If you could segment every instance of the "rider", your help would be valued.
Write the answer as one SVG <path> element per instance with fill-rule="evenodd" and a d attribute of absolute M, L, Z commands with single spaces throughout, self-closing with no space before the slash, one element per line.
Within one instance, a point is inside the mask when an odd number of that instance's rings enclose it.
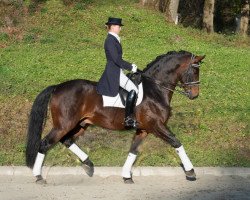
<path fill-rule="evenodd" d="M 122 59 L 122 47 L 120 43 L 120 39 L 119 34 L 121 30 L 121 26 L 123 26 L 121 18 L 115 18 L 109 17 L 108 22 L 105 24 L 108 30 L 108 34 L 104 46 L 107 62 L 106 67 L 98 83 L 97 88 L 98 93 L 107 96 L 113 97 L 117 95 L 119 90 L 119 86 L 123 88 L 128 91 L 128 94 L 125 107 L 125 127 L 136 127 L 136 121 L 134 118 L 134 109 L 137 97 L 138 92 L 137 88 L 131 80 L 124 74 L 123 69 L 125 69 L 133 72 L 137 72 L 137 66 L 126 61 Z"/>

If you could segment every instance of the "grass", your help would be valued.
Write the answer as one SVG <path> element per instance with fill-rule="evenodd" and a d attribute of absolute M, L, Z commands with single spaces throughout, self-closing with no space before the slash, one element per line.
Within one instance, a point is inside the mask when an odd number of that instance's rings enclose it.
<path fill-rule="evenodd" d="M 0 48 L 0 111 L 0 165 L 25 165 L 24 158 L 27 119 L 29 110 L 36 95 L 46 86 L 59 83 L 63 81 L 78 78 L 98 80 L 105 66 L 105 57 L 103 49 L 103 42 L 106 36 L 104 24 L 109 16 L 121 16 L 124 20 L 124 26 L 121 34 L 125 59 L 136 63 L 141 69 L 157 56 L 172 50 L 186 50 L 199 55 L 207 54 L 201 69 L 201 89 L 200 96 L 196 101 L 191 101 L 175 93 L 172 103 L 173 115 L 168 124 L 172 130 L 182 142 L 195 166 L 241 166 L 250 167 L 250 133 L 249 120 L 250 106 L 249 85 L 250 75 L 249 71 L 250 63 L 250 41 L 248 37 L 244 39 L 239 36 L 227 36 L 215 34 L 209 35 L 202 31 L 166 23 L 163 15 L 154 11 L 141 8 L 135 1 L 123 0 L 123 4 L 113 0 L 103 2 L 91 1 L 87 4 L 74 6 L 66 6 L 56 0 L 45 2 L 40 12 L 24 16 L 24 20 L 18 26 L 23 39 L 17 39 L 5 33 L 0 33 L 0 42 L 4 48 Z M 91 127 L 87 132 L 85 136 L 80 138 L 78 143 L 90 156 L 96 165 L 103 166 L 121 166 L 125 160 L 134 132 L 113 132 L 95 127 Z M 148 166 L 177 166 L 180 162 L 172 148 L 151 134 L 140 148 L 140 153 L 135 165 Z M 74 166 L 79 164 L 78 160 L 62 145 L 58 145 L 49 152 L 45 165 L 59 165 Z M 51 126 L 50 120 L 43 134 L 48 131 Z"/>

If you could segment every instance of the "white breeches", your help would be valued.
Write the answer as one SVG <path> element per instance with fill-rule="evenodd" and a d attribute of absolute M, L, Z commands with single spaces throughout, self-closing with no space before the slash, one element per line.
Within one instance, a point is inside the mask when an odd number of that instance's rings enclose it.
<path fill-rule="evenodd" d="M 132 90 L 136 90 L 135 91 L 138 95 L 138 90 L 134 83 L 126 76 L 122 70 L 120 70 L 120 87 L 121 87 L 129 92 Z"/>

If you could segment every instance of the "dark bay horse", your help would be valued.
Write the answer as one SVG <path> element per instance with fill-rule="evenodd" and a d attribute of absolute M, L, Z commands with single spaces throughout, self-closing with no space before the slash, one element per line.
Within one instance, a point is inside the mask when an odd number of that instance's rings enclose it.
<path fill-rule="evenodd" d="M 41 177 L 42 166 L 46 152 L 57 143 L 60 142 L 64 144 L 79 157 L 87 174 L 92 177 L 94 170 L 94 166 L 89 158 L 74 142 L 77 137 L 83 134 L 86 129 L 89 125 L 96 125 L 107 129 L 116 130 L 124 130 L 124 118 L 125 112 L 123 108 L 103 107 L 103 103 L 102 96 L 96 92 L 96 82 L 85 80 L 72 80 L 56 85 L 50 86 L 43 90 L 36 98 L 32 107 L 29 119 L 28 134 L 26 152 L 26 162 L 28 167 L 33 168 L 33 174 L 36 178 L 36 181 L 42 183 L 46 181 Z M 138 151 L 138 147 L 146 136 L 150 133 L 152 133 L 174 147 L 181 160 L 187 179 L 195 180 L 196 175 L 194 171 L 193 166 L 186 153 L 181 143 L 166 125 L 170 116 L 170 101 L 177 85 L 184 89 L 180 91 L 190 99 L 195 99 L 199 94 L 199 72 L 200 62 L 206 56 L 196 56 L 191 53 L 184 51 L 177 52 L 173 51 L 157 57 L 154 61 L 149 64 L 141 73 L 144 92 L 144 96 L 141 104 L 136 107 L 136 118 L 138 125 L 127 159 L 122 169 L 122 175 L 125 183 L 133 183 L 131 169 L 136 157 Z M 53 128 L 42 140 L 41 135 L 47 115 L 48 106 L 49 104 L 53 122 Z"/>

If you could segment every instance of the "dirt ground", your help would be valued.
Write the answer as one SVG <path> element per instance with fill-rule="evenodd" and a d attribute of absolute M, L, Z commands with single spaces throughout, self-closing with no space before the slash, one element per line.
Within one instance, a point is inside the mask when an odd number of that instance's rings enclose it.
<path fill-rule="evenodd" d="M 25 176 L 0 176 L 0 200 L 25 200 L 29 199 L 36 200 L 76 200 L 80 199 L 93 200 L 99 199 L 108 200 L 161 200 L 165 199 L 182 200 L 187 199 L 208 200 L 212 199 L 229 200 L 235 199 L 240 200 L 250 200 L 250 177 L 228 176 L 214 176 L 210 175 L 200 176 L 196 181 L 192 182 L 186 181 L 184 176 L 168 177 L 156 176 L 138 177 L 134 177 L 135 184 L 129 185 L 124 184 L 120 176 L 112 176 L 105 178 L 101 178 L 97 176 L 90 178 L 86 176 L 78 176 L 69 175 L 65 176 L 47 176 L 47 185 L 39 185 L 34 183 L 34 178 Z"/>

